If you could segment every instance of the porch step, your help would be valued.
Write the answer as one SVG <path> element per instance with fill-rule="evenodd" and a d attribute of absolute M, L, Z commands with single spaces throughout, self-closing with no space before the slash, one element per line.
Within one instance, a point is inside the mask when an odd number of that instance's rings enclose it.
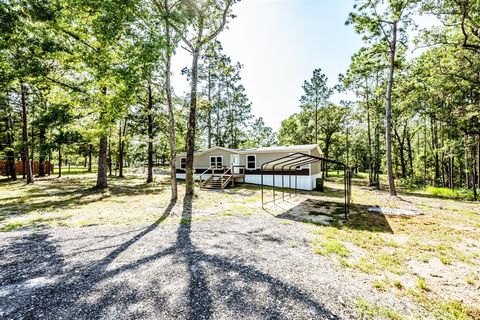
<path fill-rule="evenodd" d="M 210 178 L 206 180 L 201 184 L 201 188 L 206 189 L 222 189 L 222 183 L 220 178 L 218 177 L 210 177 Z M 224 175 L 224 183 L 223 188 L 224 188 L 228 187 L 231 183 L 232 176 L 230 175 Z"/>

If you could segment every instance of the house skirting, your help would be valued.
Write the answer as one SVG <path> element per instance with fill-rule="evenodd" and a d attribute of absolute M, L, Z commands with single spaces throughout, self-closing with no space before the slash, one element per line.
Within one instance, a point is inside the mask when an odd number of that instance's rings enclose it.
<path fill-rule="evenodd" d="M 313 190 L 315 187 L 315 179 L 321 177 L 321 174 L 314 174 L 316 175 L 297 176 L 296 181 L 296 185 L 297 189 L 304 190 Z M 261 175 L 256 175 L 247 174 L 244 178 L 246 183 L 250 184 L 261 185 Z M 283 187 L 288 188 L 295 188 L 295 176 L 283 175 Z M 273 186 L 274 175 L 263 174 L 263 184 L 267 186 Z M 281 188 L 282 186 L 282 178 L 281 174 L 275 174 L 275 186 Z M 181 180 L 185 179 L 185 173 L 177 173 L 176 175 L 177 179 Z M 206 179 L 210 176 L 206 174 L 202 175 L 202 179 Z M 194 174 L 195 180 L 199 179 L 200 174 Z"/>

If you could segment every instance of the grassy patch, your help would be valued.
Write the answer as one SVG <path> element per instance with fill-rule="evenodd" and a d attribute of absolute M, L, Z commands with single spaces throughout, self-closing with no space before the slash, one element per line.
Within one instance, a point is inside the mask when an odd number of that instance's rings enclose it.
<path fill-rule="evenodd" d="M 438 187 L 428 186 L 425 190 L 426 193 L 433 196 L 445 198 L 452 198 L 467 199 L 471 199 L 473 198 L 473 194 L 471 190 L 459 189 L 452 190 L 448 188 Z"/>
<path fill-rule="evenodd" d="M 327 239 L 327 240 L 320 243 L 315 241 L 314 246 L 314 252 L 318 254 L 325 255 L 336 255 L 340 257 L 344 257 L 344 258 L 349 256 L 350 252 L 346 247 L 344 244 L 337 240 L 333 239 Z"/>
<path fill-rule="evenodd" d="M 364 299 L 362 298 L 356 300 L 355 307 L 356 311 L 360 319 L 375 319 L 380 318 L 392 320 L 396 320 L 407 319 L 403 316 L 397 312 L 389 308 L 381 306 L 371 303 Z"/>
<path fill-rule="evenodd" d="M 5 226 L 0 227 L 0 232 L 7 232 L 12 231 L 19 228 L 23 227 L 25 225 L 21 222 L 11 222 L 4 225 Z"/>

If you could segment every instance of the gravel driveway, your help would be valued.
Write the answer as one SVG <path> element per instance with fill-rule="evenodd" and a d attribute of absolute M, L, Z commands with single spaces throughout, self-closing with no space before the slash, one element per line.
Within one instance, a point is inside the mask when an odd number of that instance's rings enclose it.
<path fill-rule="evenodd" d="M 62 228 L 31 229 L 0 234 L 0 319 L 92 319 L 97 318 L 112 319 L 357 319 L 354 300 L 361 296 L 402 311 L 402 302 L 391 296 L 375 290 L 352 271 L 343 269 L 322 256 L 312 252 L 310 244 L 312 225 L 280 219 L 263 212 L 247 216 L 231 216 L 203 221 L 191 218 L 191 202 L 187 199 L 174 206 L 159 209 L 159 220 L 151 226 Z"/>

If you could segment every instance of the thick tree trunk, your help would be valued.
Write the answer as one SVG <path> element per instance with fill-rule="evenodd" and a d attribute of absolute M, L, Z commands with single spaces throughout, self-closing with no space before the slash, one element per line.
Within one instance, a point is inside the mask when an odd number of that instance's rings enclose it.
<path fill-rule="evenodd" d="M 108 137 L 104 135 L 100 137 L 99 146 L 98 167 L 97 180 L 96 187 L 100 189 L 103 189 L 107 187 L 107 157 L 108 141 Z"/>
<path fill-rule="evenodd" d="M 392 161 L 392 152 L 391 129 L 391 102 L 392 92 L 394 81 L 395 57 L 396 53 L 397 35 L 397 22 L 393 22 L 393 37 L 391 42 L 390 55 L 390 66 L 388 86 L 387 90 L 386 99 L 386 149 L 387 171 L 389 190 L 390 196 L 397 196 L 393 172 Z"/>
<path fill-rule="evenodd" d="M 166 28 L 167 48 L 165 59 L 165 91 L 167 100 L 169 119 L 169 133 L 170 155 L 170 166 L 171 188 L 171 201 L 176 201 L 178 197 L 178 193 L 176 173 L 176 145 L 175 122 L 174 110 L 172 94 L 171 81 L 171 60 L 173 52 L 171 45 L 171 30 L 168 18 L 167 20 L 166 18 L 165 23 Z M 168 8 L 168 0 L 164 0 L 165 7 Z"/>
<path fill-rule="evenodd" d="M 190 195 L 194 193 L 194 178 L 193 165 L 195 146 L 196 122 L 197 93 L 198 75 L 198 60 L 200 52 L 198 48 L 196 51 L 192 52 L 191 86 L 190 107 L 188 126 L 186 143 L 187 147 L 186 164 L 186 194 Z"/>
<path fill-rule="evenodd" d="M 147 183 L 149 183 L 153 181 L 153 152 L 154 154 L 153 145 L 154 136 L 153 131 L 153 102 L 151 85 L 149 83 L 148 88 L 148 118 L 147 122 L 148 128 L 147 127 L 148 133 L 148 156 L 147 179 Z"/>
<path fill-rule="evenodd" d="M 108 137 L 103 132 L 101 138 L 100 136 L 99 145 L 98 166 L 96 188 L 103 189 L 107 187 L 107 172 L 108 166 L 107 161 Z M 103 86 L 102 91 L 103 95 L 107 95 L 107 88 Z M 100 121 L 104 116 L 103 112 L 100 114 Z"/>
<path fill-rule="evenodd" d="M 27 180 L 27 184 L 34 184 L 33 175 L 32 164 L 29 159 L 29 151 L 28 130 L 27 107 L 26 96 L 27 94 L 25 86 L 22 83 L 21 88 L 21 96 L 22 118 L 22 132 L 24 164 L 24 168 L 25 168 L 24 172 Z"/>

